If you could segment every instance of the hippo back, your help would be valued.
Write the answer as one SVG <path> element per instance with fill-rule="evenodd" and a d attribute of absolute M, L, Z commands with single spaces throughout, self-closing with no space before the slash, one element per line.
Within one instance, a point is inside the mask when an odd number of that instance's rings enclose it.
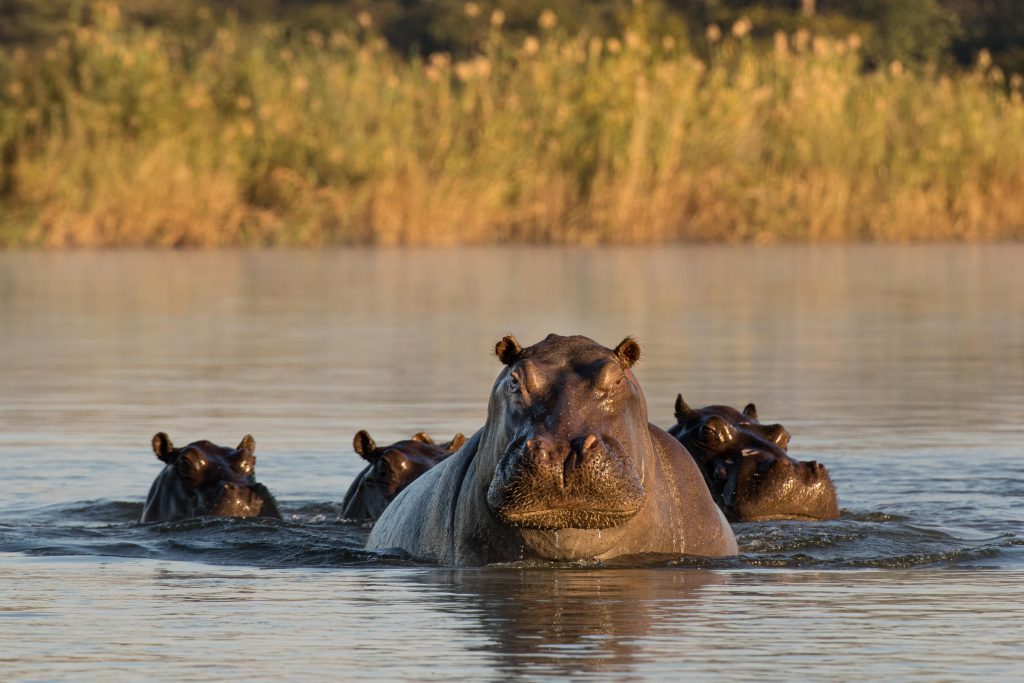
<path fill-rule="evenodd" d="M 366 548 L 377 550 L 397 551 L 418 559 L 448 564 L 452 563 L 455 555 L 454 530 L 454 516 L 463 482 L 475 455 L 480 434 L 478 431 L 461 449 L 426 472 L 407 487 L 385 508 L 372 528 Z"/>

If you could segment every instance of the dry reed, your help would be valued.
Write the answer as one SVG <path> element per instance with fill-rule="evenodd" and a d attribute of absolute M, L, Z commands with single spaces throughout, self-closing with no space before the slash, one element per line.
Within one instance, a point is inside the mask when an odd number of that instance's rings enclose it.
<path fill-rule="evenodd" d="M 563 33 L 553 15 L 544 15 L 535 35 L 519 40 L 503 32 L 500 17 L 476 17 L 490 32 L 477 57 L 456 63 L 445 53 L 411 60 L 396 57 L 370 27 L 295 36 L 279 28 L 208 22 L 193 39 L 123 23 L 115 4 L 102 4 L 85 23 L 39 54 L 0 49 L 0 246 L 172 246 L 384 244 L 572 243 L 992 240 L 1024 237 L 1024 108 L 1021 78 L 1007 79 L 982 58 L 974 70 L 952 77 L 893 65 L 870 73 L 862 71 L 857 41 L 780 35 L 768 51 L 752 42 L 746 25 L 708 34 L 712 58 L 700 61 L 678 36 L 660 35 L 639 10 L 622 37 L 608 39 Z"/>

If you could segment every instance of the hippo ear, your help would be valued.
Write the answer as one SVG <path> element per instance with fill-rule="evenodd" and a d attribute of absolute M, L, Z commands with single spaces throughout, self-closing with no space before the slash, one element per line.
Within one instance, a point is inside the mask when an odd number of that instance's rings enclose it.
<path fill-rule="evenodd" d="M 510 365 L 518 359 L 522 351 L 521 346 L 514 336 L 508 335 L 501 339 L 495 346 L 495 352 L 498 358 L 506 365 Z"/>
<path fill-rule="evenodd" d="M 694 411 L 685 402 L 681 394 L 678 394 L 675 402 L 675 416 L 677 420 L 681 421 Z"/>
<path fill-rule="evenodd" d="M 466 441 L 466 437 L 461 433 L 456 433 L 450 442 L 446 446 L 446 450 L 450 452 L 454 452 L 461 448 Z"/>
<path fill-rule="evenodd" d="M 765 433 L 767 437 L 784 451 L 788 450 L 788 446 L 791 438 L 791 436 L 787 429 L 781 424 L 768 425 L 765 429 Z"/>
<path fill-rule="evenodd" d="M 639 360 L 641 353 L 639 344 L 631 337 L 626 337 L 617 345 L 614 351 L 624 369 L 629 369 Z"/>
<path fill-rule="evenodd" d="M 166 463 L 170 463 L 172 459 L 172 454 L 174 447 L 171 441 L 166 433 L 160 432 L 153 436 L 152 441 L 152 448 L 158 459 Z"/>
<path fill-rule="evenodd" d="M 237 447 L 237 450 L 245 451 L 250 454 L 254 453 L 255 447 L 255 442 L 252 436 L 247 434 L 247 435 L 243 437 Z"/>
<path fill-rule="evenodd" d="M 757 420 L 758 416 L 757 410 L 755 404 L 751 402 L 746 405 L 742 411 L 745 416 L 752 419 Z"/>
<path fill-rule="evenodd" d="M 372 452 L 376 449 L 376 445 L 374 441 L 366 430 L 361 430 L 354 435 L 353 443 L 353 447 L 356 453 L 368 461 L 373 462 Z"/>
<path fill-rule="evenodd" d="M 434 440 L 425 432 L 421 431 L 414 435 L 413 434 L 412 440 L 420 442 L 426 444 L 430 445 L 434 445 Z"/>

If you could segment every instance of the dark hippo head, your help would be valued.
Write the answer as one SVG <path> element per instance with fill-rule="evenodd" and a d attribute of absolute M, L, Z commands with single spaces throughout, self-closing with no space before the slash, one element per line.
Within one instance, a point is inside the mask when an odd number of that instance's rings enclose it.
<path fill-rule="evenodd" d="M 161 432 L 153 436 L 152 444 L 155 454 L 166 465 L 151 487 L 143 511 L 141 522 L 169 521 L 198 516 L 270 517 L 282 518 L 273 497 L 265 487 L 255 481 L 255 444 L 252 436 L 246 435 L 235 449 L 222 447 L 205 440 L 193 442 L 182 448 L 175 448 L 166 434 Z"/>
<path fill-rule="evenodd" d="M 677 424 L 669 430 L 691 453 L 701 470 L 716 502 L 731 522 L 787 519 L 802 520 L 830 519 L 838 517 L 838 506 L 834 486 L 826 468 L 815 461 L 797 461 L 783 450 L 789 441 L 789 433 L 780 425 L 761 425 L 757 420 L 756 408 L 751 404 L 742 412 L 726 406 L 711 406 L 695 410 L 687 406 L 680 396 L 676 403 Z"/>
<path fill-rule="evenodd" d="M 465 436 L 458 432 L 449 443 L 436 444 L 425 432 L 418 433 L 410 439 L 379 447 L 364 429 L 356 433 L 353 442 L 354 451 L 369 463 L 356 477 L 349 488 L 343 501 L 340 518 L 349 521 L 375 521 L 391 501 L 414 480 L 459 449 L 466 441 Z"/>
<path fill-rule="evenodd" d="M 710 405 L 695 411 L 686 404 L 682 396 L 678 393 L 675 405 L 675 416 L 678 424 L 687 424 L 701 418 L 716 415 L 736 426 L 745 428 L 756 433 L 775 444 L 784 451 L 788 450 L 788 446 L 791 439 L 791 433 L 781 424 L 763 424 L 759 421 L 756 407 L 754 403 L 748 403 L 741 412 L 729 406 L 719 405 Z"/>
<path fill-rule="evenodd" d="M 505 365 L 492 390 L 488 416 L 496 436 L 504 443 L 487 490 L 487 504 L 502 521 L 516 528 L 547 530 L 572 529 L 608 529 L 622 524 L 634 517 L 645 503 L 645 461 L 651 449 L 644 398 L 631 368 L 640 356 L 640 346 L 628 336 L 613 351 L 586 338 L 549 335 L 544 341 L 523 350 L 513 336 L 503 338 L 496 346 L 496 353 Z"/>

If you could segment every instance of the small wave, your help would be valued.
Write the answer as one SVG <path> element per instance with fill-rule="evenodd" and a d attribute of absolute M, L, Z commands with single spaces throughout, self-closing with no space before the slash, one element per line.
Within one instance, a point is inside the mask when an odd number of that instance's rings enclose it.
<path fill-rule="evenodd" d="M 339 522 L 336 502 L 298 501 L 279 503 L 284 519 L 203 517 L 172 522 L 139 524 L 142 507 L 140 502 L 99 499 L 27 509 L 0 524 L 0 551 L 42 555 L 88 555 L 196 561 L 212 564 L 266 567 L 333 567 L 373 565 L 402 566 L 418 564 L 407 557 L 373 553 L 363 550 L 370 525 Z M 592 568 L 630 566 L 665 566 L 714 569 L 761 568 L 817 568 L 821 569 L 1001 566 L 1019 566 L 1024 558 L 1024 539 L 1010 533 L 984 535 L 975 529 L 943 528 L 915 523 L 904 516 L 882 513 L 845 511 L 839 519 L 819 522 L 760 522 L 734 525 L 741 553 L 738 557 L 713 559 L 652 556 L 621 558 L 611 562 L 558 563 L 528 563 L 523 566 Z"/>
<path fill-rule="evenodd" d="M 863 522 L 902 522 L 909 520 L 908 516 L 876 511 L 865 511 L 855 512 L 844 509 L 842 509 L 840 518 Z"/>

